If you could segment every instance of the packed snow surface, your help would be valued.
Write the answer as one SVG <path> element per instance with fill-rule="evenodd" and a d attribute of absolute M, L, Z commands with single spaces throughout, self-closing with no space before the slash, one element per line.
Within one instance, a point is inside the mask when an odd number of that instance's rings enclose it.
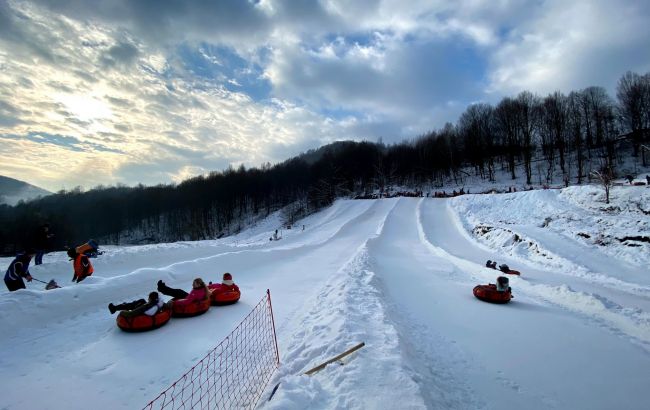
<path fill-rule="evenodd" d="M 399 198 L 373 200 L 342 200 L 280 232 L 282 240 L 268 241 L 280 224 L 277 214 L 237 236 L 217 240 L 128 247 L 103 247 L 105 254 L 94 260 L 95 274 L 80 284 L 71 284 L 72 268 L 65 253 L 46 254 L 43 265 L 30 267 L 34 277 L 46 281 L 54 278 L 64 288 L 46 291 L 41 283 L 31 282 L 26 290 L 0 293 L 0 370 L 2 374 L 1 409 L 140 409 L 183 374 L 234 329 L 269 288 L 272 297 L 281 363 L 257 407 L 268 409 L 336 408 L 561 409 L 646 409 L 650 372 L 650 243 L 642 239 L 650 236 L 649 188 L 643 187 L 613 187 L 611 204 L 605 205 L 598 186 L 492 195 L 467 195 L 451 199 Z M 174 319 L 166 326 L 151 332 L 130 335 L 119 330 L 106 304 L 144 298 L 160 278 L 170 286 L 188 289 L 194 277 L 216 282 L 228 270 L 242 290 L 242 299 L 236 305 L 214 308 L 196 318 Z M 474 298 L 471 291 L 476 284 L 494 283 L 499 273 L 484 266 L 488 258 L 520 271 L 522 276 L 509 276 L 515 299 L 507 305 L 492 305 Z M 302 373 L 363 341 L 363 348 L 309 377 Z M 269 402 L 270 390 L 279 382 L 279 388 Z"/>

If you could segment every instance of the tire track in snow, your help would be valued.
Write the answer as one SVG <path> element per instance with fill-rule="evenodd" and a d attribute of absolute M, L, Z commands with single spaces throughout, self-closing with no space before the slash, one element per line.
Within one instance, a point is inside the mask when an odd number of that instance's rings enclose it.
<path fill-rule="evenodd" d="M 404 290 L 391 293 L 387 275 L 400 276 L 405 281 L 418 280 L 418 278 L 403 276 L 405 272 L 396 271 L 384 263 L 389 260 L 396 266 L 412 265 L 419 266 L 428 275 L 433 272 L 419 258 L 418 244 L 411 244 L 408 230 L 403 221 L 403 217 L 411 218 L 409 206 L 414 200 L 401 198 L 396 208 L 388 217 L 386 222 L 391 224 L 391 232 L 384 230 L 376 237 L 368 240 L 369 269 L 375 273 L 376 280 L 372 283 L 380 294 L 389 318 L 397 330 L 403 364 L 419 387 L 422 396 L 427 408 L 463 409 L 487 407 L 466 382 L 466 375 L 470 366 L 470 359 L 453 340 L 422 320 L 422 312 L 415 313 L 394 297 L 414 298 L 414 307 L 423 302 L 420 295 L 404 294 Z M 444 280 L 455 284 L 458 279 L 458 272 L 452 264 L 445 265 L 444 261 L 437 259 L 435 272 Z M 414 285 L 425 289 L 430 285 L 426 283 L 418 283 Z M 392 243 L 386 250 L 381 244 Z M 413 253 L 400 253 L 404 249 Z M 433 294 L 427 300 L 436 299 Z M 429 305 L 425 302 L 424 309 Z"/>
<path fill-rule="evenodd" d="M 475 242 L 486 249 L 494 250 L 495 246 L 513 258 L 533 266 L 544 269 L 551 265 L 555 266 L 559 271 L 567 275 L 576 276 L 617 290 L 624 289 L 633 294 L 646 297 L 650 296 L 650 286 L 628 282 L 624 276 L 648 281 L 644 270 L 626 260 L 622 260 L 606 252 L 609 248 L 598 249 L 580 242 L 573 236 L 548 228 L 541 228 L 524 224 L 496 219 L 490 223 L 497 232 L 488 234 L 489 238 L 469 236 Z M 539 210 L 530 212 L 531 218 L 543 219 L 540 215 L 560 216 L 561 221 L 566 213 L 570 220 L 595 220 L 598 215 L 594 209 L 580 208 L 566 200 L 561 200 L 558 192 L 544 192 L 532 191 L 522 193 L 508 199 L 516 204 L 518 199 L 525 203 L 531 202 L 528 198 L 543 199 L 538 205 Z M 457 223 L 468 231 L 472 231 L 477 216 L 470 204 L 485 201 L 485 197 L 457 197 L 447 202 L 450 209 L 452 204 L 468 211 L 463 217 L 457 211 L 452 212 Z M 519 236 L 520 241 L 509 245 L 515 235 Z M 587 257 L 576 258 L 578 255 L 590 255 Z M 583 215 L 583 217 L 575 217 L 571 215 Z M 530 246 L 526 247 L 527 242 Z"/>
<path fill-rule="evenodd" d="M 650 352 L 650 314 L 639 309 L 626 308 L 600 295 L 575 291 L 566 285 L 554 286 L 543 284 L 532 284 L 525 277 L 509 277 L 516 296 L 520 291 L 534 300 L 548 302 L 583 316 L 604 325 L 616 334 L 625 335 Z M 481 272 L 481 274 L 470 275 L 472 279 L 494 281 L 494 271 L 486 268 L 479 264 L 453 255 L 432 243 L 425 232 L 422 217 L 421 207 L 424 202 L 420 202 L 417 209 L 418 231 L 421 240 L 435 255 L 446 258 L 463 270 L 471 272 Z M 447 209 L 452 215 L 454 213 L 447 205 Z M 461 233 L 467 234 L 463 229 Z"/>
<path fill-rule="evenodd" d="M 299 309 L 294 321 L 299 321 L 298 332 L 290 335 L 280 335 L 281 345 L 288 345 L 283 356 L 281 369 L 272 386 L 279 380 L 282 384 L 272 402 L 263 404 L 262 408 L 281 409 L 302 408 L 308 402 L 308 407 L 327 408 L 425 408 L 418 385 L 403 365 L 399 334 L 387 316 L 382 296 L 375 284 L 375 274 L 368 270 L 367 238 L 352 256 L 306 305 Z M 343 360 L 344 365 L 331 364 L 312 377 L 299 375 L 305 371 L 361 341 L 367 343 L 364 348 Z M 390 211 L 385 214 L 373 236 L 379 235 L 386 219 L 398 202 L 394 201 Z M 399 386 L 399 395 L 394 392 L 395 386 Z M 363 396 L 356 391 L 363 391 Z"/>

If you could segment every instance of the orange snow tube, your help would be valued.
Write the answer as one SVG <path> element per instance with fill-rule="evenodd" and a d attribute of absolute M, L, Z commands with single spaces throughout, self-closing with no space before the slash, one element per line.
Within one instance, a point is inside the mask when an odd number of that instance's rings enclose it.
<path fill-rule="evenodd" d="M 170 320 L 172 313 L 171 309 L 164 308 L 152 316 L 144 314 L 132 317 L 126 317 L 121 314 L 116 317 L 117 326 L 121 329 L 128 332 L 139 332 L 153 330 L 163 326 Z"/>
<path fill-rule="evenodd" d="M 209 298 L 202 301 L 196 301 L 189 303 L 179 303 L 180 299 L 172 299 L 172 317 L 188 317 L 197 316 L 207 312 L 210 307 L 211 303 L 211 299 Z"/>
<path fill-rule="evenodd" d="M 506 272 L 503 273 L 514 275 L 520 276 L 520 272 L 516 270 L 509 270 Z"/>
<path fill-rule="evenodd" d="M 510 288 L 506 291 L 497 291 L 495 284 L 491 284 L 487 285 L 478 285 L 474 287 L 473 292 L 474 296 L 479 299 L 487 302 L 500 304 L 504 304 L 509 302 L 512 297 L 512 293 Z"/>
<path fill-rule="evenodd" d="M 241 294 L 240 290 L 236 289 L 227 290 L 223 291 L 212 290 L 211 297 L 211 303 L 214 305 L 227 305 L 236 303 L 240 298 Z"/>

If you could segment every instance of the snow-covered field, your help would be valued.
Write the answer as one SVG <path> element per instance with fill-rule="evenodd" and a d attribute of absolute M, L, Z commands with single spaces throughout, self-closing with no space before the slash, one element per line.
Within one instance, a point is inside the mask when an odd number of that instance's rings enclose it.
<path fill-rule="evenodd" d="M 30 268 L 34 277 L 43 280 L 55 279 L 65 287 L 45 292 L 41 283 L 32 282 L 25 291 L 0 293 L 0 371 L 2 375 L 0 409 L 140 409 L 199 360 L 240 322 L 269 288 L 272 296 L 282 363 L 258 405 L 267 409 L 335 408 L 568 409 L 646 409 L 650 372 L 650 244 L 642 239 L 650 237 L 650 187 L 614 186 L 610 206 L 603 204 L 601 188 L 590 186 L 494 195 L 468 195 L 451 199 L 401 198 L 374 200 L 342 200 L 282 232 L 282 241 L 267 240 L 280 225 L 277 215 L 234 237 L 219 240 L 127 247 L 103 247 L 106 253 L 94 261 L 95 274 L 80 284 L 71 284 L 71 264 L 63 253 L 46 254 L 43 265 Z M 232 273 L 243 294 L 239 304 L 212 309 L 199 318 L 177 319 L 152 333 L 128 334 L 118 330 L 106 304 L 138 299 L 154 289 L 159 278 L 171 286 L 188 288 L 194 276 L 217 282 L 225 270 Z M 483 266 L 488 258 L 521 271 L 522 277 L 509 277 L 515 299 L 508 305 L 492 305 L 473 298 L 472 289 L 478 283 L 494 282 L 498 273 Z M 367 346 L 310 377 L 301 373 L 363 341 Z M 267 400 L 272 386 L 281 383 L 271 402 Z"/>

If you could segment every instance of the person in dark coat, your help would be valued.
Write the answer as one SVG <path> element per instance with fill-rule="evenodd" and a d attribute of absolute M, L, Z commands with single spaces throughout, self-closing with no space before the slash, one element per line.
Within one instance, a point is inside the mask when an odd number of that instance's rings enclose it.
<path fill-rule="evenodd" d="M 149 316 L 153 316 L 161 310 L 165 304 L 159 297 L 159 293 L 154 291 L 149 294 L 148 301 L 141 299 L 135 301 L 123 303 L 116 305 L 111 303 L 107 306 L 112 315 L 117 311 L 121 311 L 120 314 L 125 317 L 132 317 L 144 314 Z"/>
<path fill-rule="evenodd" d="M 33 239 L 33 245 L 36 252 L 34 262 L 36 266 L 42 264 L 42 259 L 44 254 L 48 252 L 50 239 L 55 235 L 50 232 L 50 228 L 49 224 L 45 224 L 40 226 L 36 232 Z"/>
<path fill-rule="evenodd" d="M 22 253 L 18 254 L 9 266 L 4 277 L 4 281 L 9 291 L 12 292 L 17 290 L 26 288 L 23 278 L 27 279 L 28 283 L 32 281 L 32 277 L 29 271 L 29 265 L 35 254 L 34 250 L 29 249 Z"/>

